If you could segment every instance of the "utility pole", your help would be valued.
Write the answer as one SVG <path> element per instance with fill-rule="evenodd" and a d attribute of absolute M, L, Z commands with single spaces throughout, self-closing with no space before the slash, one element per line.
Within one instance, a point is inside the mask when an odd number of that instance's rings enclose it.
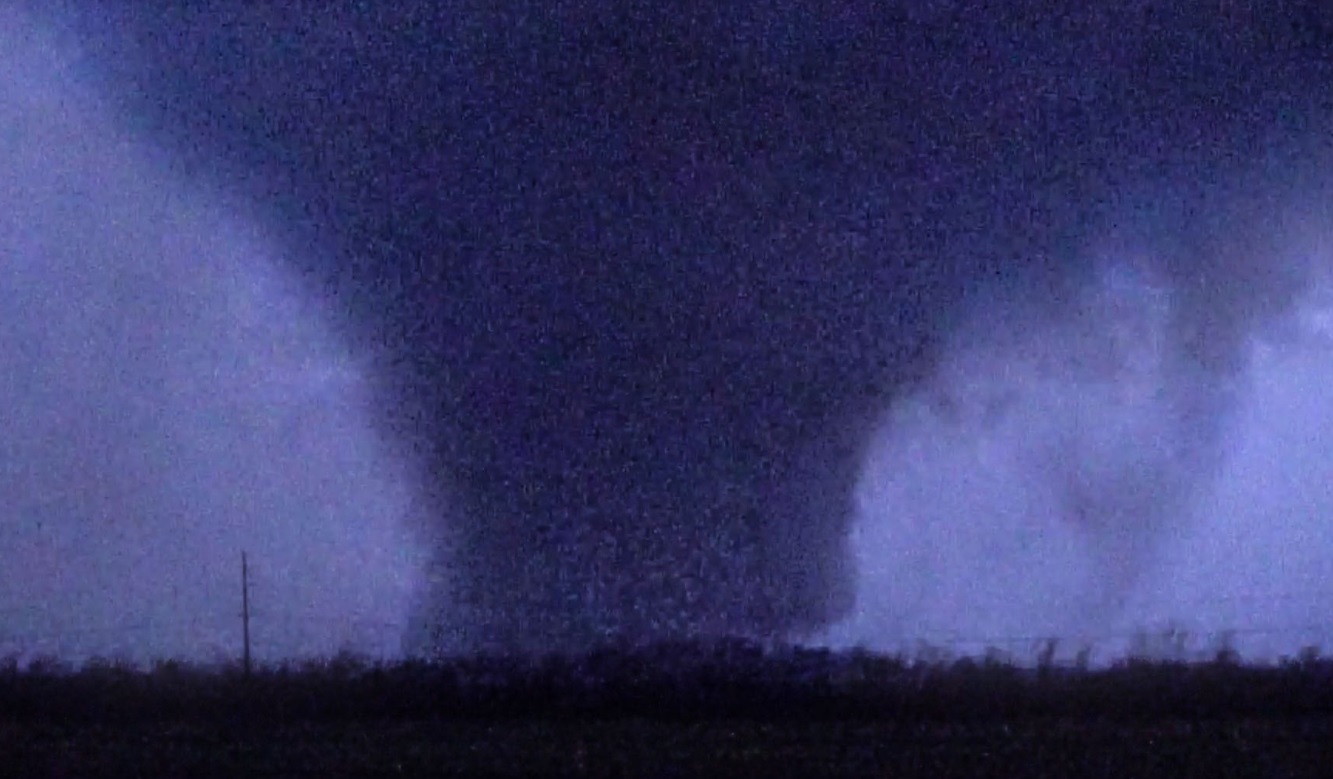
<path fill-rule="evenodd" d="M 251 677 L 251 668 L 250 621 L 248 599 L 248 567 L 246 553 L 242 550 L 242 611 L 243 633 L 243 673 L 246 678 Z"/>

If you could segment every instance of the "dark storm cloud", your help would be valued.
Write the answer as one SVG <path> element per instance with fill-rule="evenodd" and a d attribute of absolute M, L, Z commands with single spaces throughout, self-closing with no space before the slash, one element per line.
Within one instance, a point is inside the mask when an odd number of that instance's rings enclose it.
<path fill-rule="evenodd" d="M 385 430 L 415 450 L 423 494 L 437 496 L 440 582 L 420 616 L 464 645 L 573 646 L 609 633 L 739 632 L 800 635 L 837 619 L 851 607 L 853 574 L 846 551 L 852 492 L 874 417 L 941 360 L 940 347 L 959 322 L 983 320 L 987 301 L 1014 298 L 1053 314 L 1089 282 L 1083 244 L 1127 211 L 1123 198 L 1181 191 L 1178 210 L 1130 221 L 1173 238 L 1157 270 L 1171 296 L 1184 402 L 1209 417 L 1214 375 L 1228 373 L 1246 331 L 1290 299 L 1292 285 L 1244 256 L 1233 264 L 1210 241 L 1226 207 L 1251 213 L 1211 188 L 1274 154 L 1297 158 L 1315 132 L 1329 69 L 1317 58 L 1330 30 L 1314 4 L 1283 3 L 1240 20 L 1209 5 L 1167 13 L 1153 4 L 1096 4 L 1058 15 L 1033 2 L 975 11 L 965 3 L 847 3 L 822 11 L 791 3 L 728 8 L 631 2 L 611 4 L 397 4 L 141 10 L 114 20 L 70 17 L 131 112 L 178 144 L 184 164 L 251 195 L 294 240 L 317 243 L 333 261 L 309 267 L 344 304 L 377 362 Z"/>

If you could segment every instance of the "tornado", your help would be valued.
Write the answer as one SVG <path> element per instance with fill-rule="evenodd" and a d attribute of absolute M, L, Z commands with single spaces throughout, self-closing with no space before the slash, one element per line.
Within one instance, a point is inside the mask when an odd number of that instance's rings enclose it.
<path fill-rule="evenodd" d="M 859 558 L 851 551 L 859 481 L 886 412 L 952 366 L 960 338 L 1006 311 L 1054 318 L 1096 269 L 1087 248 L 1129 212 L 1133 230 L 1169 232 L 1152 272 L 1171 298 L 1166 328 L 1179 421 L 1215 419 L 1246 333 L 1286 305 L 1300 281 L 1272 276 L 1257 259 L 1217 260 L 1225 216 L 1267 213 L 1215 192 L 1278 154 L 1294 164 L 1309 152 L 1328 78 L 1317 54 L 1331 27 L 1316 4 L 1284 3 L 1280 19 L 1239 19 L 1219 13 L 1163 20 L 1145 7 L 1094 3 L 1053 20 L 1028 2 L 983 10 L 966 4 L 846 3 L 825 11 L 782 2 L 753 8 L 629 4 L 398 4 L 94 11 L 65 9 L 60 17 L 102 66 L 107 88 L 186 165 L 233 191 L 301 251 L 302 272 L 345 312 L 348 336 L 370 363 L 381 434 L 410 466 L 425 515 L 412 529 L 432 559 L 406 642 L 423 651 L 576 649 L 609 640 L 739 635 L 782 640 L 809 638 L 858 609 Z M 1110 506 L 1115 478 L 1069 476 L 1060 497 L 1092 532 L 1139 506 Z M 1143 193 L 1178 195 L 1176 211 L 1146 218 L 1129 199 Z"/>

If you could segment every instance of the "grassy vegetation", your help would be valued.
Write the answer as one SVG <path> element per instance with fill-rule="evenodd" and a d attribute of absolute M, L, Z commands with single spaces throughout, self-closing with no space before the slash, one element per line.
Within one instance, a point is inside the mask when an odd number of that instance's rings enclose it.
<path fill-rule="evenodd" d="M 1035 668 L 1018 668 L 995 659 L 923 662 L 868 654 L 796 649 L 768 652 L 740 640 L 717 643 L 608 648 L 577 657 L 483 657 L 381 664 L 345 654 L 327 661 L 257 668 L 247 677 L 238 666 L 202 667 L 164 661 L 146 669 L 100 660 L 74 670 L 51 661 L 0 666 L 0 753 L 12 775 L 365 775 L 815 775 L 832 773 L 913 776 L 1191 776 L 1313 776 L 1333 758 L 1333 662 L 1311 653 L 1273 667 L 1245 666 L 1225 652 L 1204 663 L 1126 661 L 1101 671 L 1062 667 L 1048 660 Z"/>

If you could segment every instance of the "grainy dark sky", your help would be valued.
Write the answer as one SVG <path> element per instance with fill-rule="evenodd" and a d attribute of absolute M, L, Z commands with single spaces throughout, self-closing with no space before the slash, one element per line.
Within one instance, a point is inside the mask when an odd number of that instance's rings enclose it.
<path fill-rule="evenodd" d="M 1313 251 L 1327 222 L 1330 18 L 1318 3 L 1088 3 L 1057 10 L 1048 3 L 773 3 L 718 10 L 705 3 L 305 4 L 200 7 L 168 2 L 119 10 L 70 4 L 34 13 L 108 116 L 170 184 L 135 183 L 151 194 L 176 185 L 262 236 L 264 257 L 243 271 L 291 278 L 293 304 L 312 302 L 320 329 L 289 336 L 302 346 L 346 351 L 333 365 L 357 377 L 359 443 L 319 434 L 406 480 L 389 527 L 413 535 L 377 547 L 389 560 L 418 548 L 431 558 L 412 608 L 412 642 L 432 632 L 446 646 L 578 646 L 606 637 L 738 632 L 805 637 L 848 617 L 839 630 L 875 642 L 946 619 L 953 629 L 1109 630 L 1123 621 L 1179 530 L 1224 486 L 1236 452 L 1265 447 L 1236 436 L 1268 434 L 1294 390 L 1256 391 L 1256 337 L 1297 329 L 1322 261 Z M 1023 533 L 1043 538 L 1054 560 L 1013 610 L 958 592 L 1017 592 L 1008 578 L 988 579 L 984 550 Z M 173 264 L 185 252 L 156 239 L 162 225 L 147 217 L 132 233 Z M 181 281 L 143 290 L 151 299 L 224 283 L 186 270 Z M 68 95 L 38 64 L 24 94 Z M 1012 473 L 967 459 L 987 445 Z M 6 173 L 22 183 L 52 175 L 41 165 Z M 33 43 L 20 33 L 6 56 L 28 61 Z M 1107 336 L 1118 316 L 1139 323 L 1131 335 Z M 272 322 L 296 321 L 270 301 Z M 100 186 L 110 203 L 129 185 Z"/>

